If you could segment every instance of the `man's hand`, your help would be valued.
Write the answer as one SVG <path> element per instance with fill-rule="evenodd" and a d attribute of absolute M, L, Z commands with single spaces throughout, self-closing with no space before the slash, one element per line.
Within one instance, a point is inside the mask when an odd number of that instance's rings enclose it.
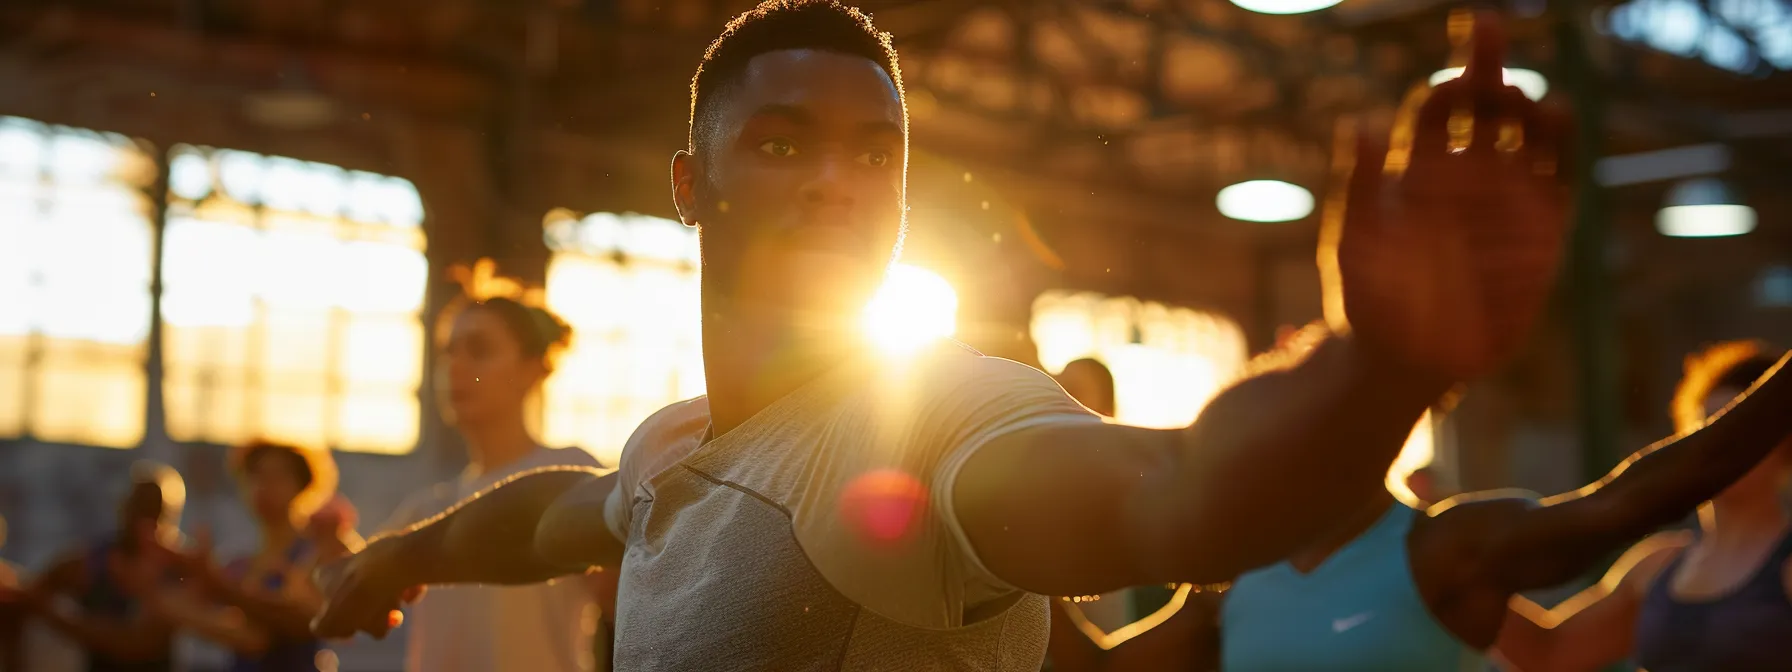
<path fill-rule="evenodd" d="M 1393 132 L 1391 149 L 1358 139 L 1345 199 L 1328 208 L 1321 264 L 1342 306 L 1330 302 L 1328 314 L 1336 327 L 1347 314 L 1351 332 L 1383 355 L 1435 376 L 1458 381 L 1476 378 L 1502 364 L 1528 335 L 1551 290 L 1563 252 L 1567 193 L 1557 180 L 1562 123 L 1502 80 L 1505 37 L 1496 15 L 1484 12 L 1475 16 L 1471 57 L 1463 76 L 1408 101 Z"/>
<path fill-rule="evenodd" d="M 397 549 L 403 537 L 375 541 L 360 552 L 319 568 L 315 573 L 314 580 L 325 599 L 324 605 L 312 623 L 312 631 L 321 637 L 336 639 L 353 637 L 357 632 L 366 632 L 379 639 L 403 622 L 400 606 L 421 597 L 421 586 L 404 586 L 398 577 L 401 559 Z"/>

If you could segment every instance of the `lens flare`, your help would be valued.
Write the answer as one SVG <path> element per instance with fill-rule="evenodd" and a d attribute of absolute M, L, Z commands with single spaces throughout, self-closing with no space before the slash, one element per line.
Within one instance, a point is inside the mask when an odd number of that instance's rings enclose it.
<path fill-rule="evenodd" d="M 863 327 L 872 341 L 886 351 L 894 353 L 908 352 L 936 339 L 952 336 L 956 329 L 957 295 L 951 285 L 936 273 L 913 266 L 898 264 L 890 269 L 883 284 L 866 308 L 863 318 Z"/>
<path fill-rule="evenodd" d="M 888 469 L 869 472 L 854 478 L 842 492 L 840 504 L 842 517 L 861 538 L 875 544 L 888 544 L 906 539 L 915 531 L 927 508 L 927 488 L 915 478 L 901 471 Z"/>

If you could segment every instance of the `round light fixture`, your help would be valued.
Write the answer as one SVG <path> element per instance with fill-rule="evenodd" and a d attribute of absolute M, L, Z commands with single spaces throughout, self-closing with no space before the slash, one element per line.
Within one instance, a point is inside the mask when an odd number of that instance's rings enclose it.
<path fill-rule="evenodd" d="M 1720 237 L 1744 235 L 1756 227 L 1756 212 L 1743 203 L 1723 181 L 1715 178 L 1697 178 L 1679 183 L 1669 192 L 1665 206 L 1657 213 L 1656 226 L 1661 234 L 1672 237 Z"/>
<path fill-rule="evenodd" d="M 1297 185 L 1275 180 L 1252 180 L 1228 186 L 1218 192 L 1216 205 L 1223 215 L 1237 220 L 1268 223 L 1294 221 L 1308 216 L 1314 209 L 1315 199 L 1309 191 Z"/>
<path fill-rule="evenodd" d="M 1301 14 L 1325 9 L 1338 4 L 1343 0 L 1232 0 L 1233 4 L 1249 11 L 1265 14 L 1282 15 Z"/>
<path fill-rule="evenodd" d="M 1533 101 L 1540 100 L 1548 91 L 1547 79 L 1541 74 L 1532 70 L 1516 68 L 1503 68 L 1503 79 L 1506 84 L 1516 87 L 1528 98 Z M 1462 67 L 1451 67 L 1436 72 L 1429 78 L 1429 84 L 1434 87 L 1442 83 L 1460 77 L 1466 69 Z"/>

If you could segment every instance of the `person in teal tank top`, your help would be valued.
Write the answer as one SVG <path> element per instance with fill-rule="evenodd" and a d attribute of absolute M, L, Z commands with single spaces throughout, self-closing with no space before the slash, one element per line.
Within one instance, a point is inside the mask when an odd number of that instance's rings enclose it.
<path fill-rule="evenodd" d="M 1220 611 L 1222 669 L 1246 672 L 1314 669 L 1314 661 L 1333 661 L 1326 669 L 1386 672 L 1435 672 L 1484 669 L 1484 658 L 1434 618 L 1421 595 L 1407 559 L 1407 541 L 1416 519 L 1424 515 L 1403 503 L 1392 502 L 1367 530 L 1305 572 L 1289 560 L 1240 576 L 1232 585 Z"/>
<path fill-rule="evenodd" d="M 1240 574 L 1218 600 L 1191 599 L 1169 620 L 1104 652 L 1083 637 L 1084 651 L 1070 651 L 1055 637 L 1054 672 L 1090 670 L 1224 670 L 1228 672 L 1338 671 L 1343 672 L 1450 672 L 1485 669 L 1484 653 L 1492 651 L 1518 593 L 1552 587 L 1574 580 L 1649 533 L 1690 516 L 1696 507 L 1749 473 L 1792 433 L 1792 377 L 1787 356 L 1704 427 L 1641 449 L 1599 481 L 1569 493 L 1539 500 L 1500 490 L 1462 495 L 1422 510 L 1383 491 L 1366 500 L 1355 516 L 1289 558 Z M 1254 367 L 1292 365 L 1303 348 L 1299 338 L 1253 363 Z M 1076 609 L 1060 599 L 1060 610 Z"/>

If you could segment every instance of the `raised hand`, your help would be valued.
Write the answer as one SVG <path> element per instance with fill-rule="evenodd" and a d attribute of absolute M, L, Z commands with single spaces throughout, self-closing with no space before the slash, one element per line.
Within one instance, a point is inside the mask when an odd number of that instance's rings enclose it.
<path fill-rule="evenodd" d="M 403 621 L 401 605 L 421 597 L 422 587 L 402 585 L 396 578 L 397 555 L 393 550 L 393 539 L 372 542 L 362 551 L 316 569 L 314 581 L 325 598 L 324 605 L 312 623 L 313 632 L 324 638 L 348 638 L 365 631 L 376 638 L 382 638 Z"/>
<path fill-rule="evenodd" d="M 1481 376 L 1503 363 L 1530 333 L 1554 283 L 1565 244 L 1567 195 L 1556 174 L 1561 163 L 1562 122 L 1503 81 L 1504 34 L 1496 15 L 1482 11 L 1475 17 L 1471 57 L 1461 78 L 1440 84 L 1421 100 L 1409 101 L 1388 145 L 1358 139 L 1345 199 L 1329 208 L 1321 260 L 1339 303 L 1328 305 L 1328 317 L 1336 324 L 1347 315 L 1348 327 L 1362 342 L 1411 367 L 1453 381 Z"/>

